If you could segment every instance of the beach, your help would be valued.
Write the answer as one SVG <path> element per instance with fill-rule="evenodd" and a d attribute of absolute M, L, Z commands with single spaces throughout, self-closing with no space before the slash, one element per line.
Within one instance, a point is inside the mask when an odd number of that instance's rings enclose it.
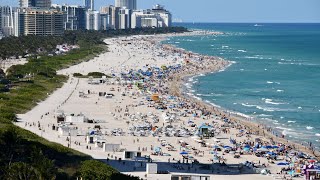
<path fill-rule="evenodd" d="M 62 87 L 51 94 L 30 111 L 25 114 L 18 115 L 19 121 L 15 124 L 53 142 L 56 142 L 84 153 L 109 164 L 124 173 L 135 175 L 145 178 L 146 163 L 150 157 L 153 163 L 158 163 L 158 171 L 168 171 L 172 174 L 198 174 L 207 175 L 214 179 L 230 179 L 234 177 L 244 179 L 272 179 L 276 177 L 291 176 L 285 173 L 281 174 L 286 166 L 276 165 L 282 162 L 288 162 L 298 155 L 293 152 L 301 151 L 313 155 L 308 149 L 303 146 L 289 142 L 283 138 L 274 136 L 269 130 L 243 117 L 239 116 L 205 103 L 184 92 L 183 87 L 191 76 L 208 73 L 217 72 L 230 66 L 232 62 L 216 57 L 205 56 L 190 52 L 168 45 L 161 44 L 161 42 L 171 35 L 164 35 L 132 36 L 106 39 L 105 42 L 108 46 L 108 52 L 103 53 L 89 61 L 58 71 L 58 73 L 69 76 L 68 80 Z M 98 79 L 73 77 L 74 73 L 87 74 L 91 72 L 101 72 L 111 76 L 112 78 L 103 77 Z M 124 159 L 123 151 L 141 152 L 141 157 L 148 156 L 144 159 Z M 152 179 L 167 179 L 171 175 L 163 174 L 153 174 L 146 177 Z M 297 159 L 295 166 L 297 175 L 300 164 L 308 164 L 308 159 Z M 189 35 L 217 34 L 217 32 L 190 32 L 182 35 Z M 266 169 L 272 173 L 268 175 L 260 175 L 261 171 Z M 64 117 L 64 122 L 58 124 L 57 117 Z M 106 144 L 117 148 L 110 149 L 106 148 Z"/>

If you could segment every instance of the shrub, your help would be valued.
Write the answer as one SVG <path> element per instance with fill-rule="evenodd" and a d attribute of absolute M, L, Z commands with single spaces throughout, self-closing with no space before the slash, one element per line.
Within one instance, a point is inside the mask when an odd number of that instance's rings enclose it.
<path fill-rule="evenodd" d="M 84 76 L 80 73 L 74 73 L 73 76 L 76 77 L 81 77 Z"/>

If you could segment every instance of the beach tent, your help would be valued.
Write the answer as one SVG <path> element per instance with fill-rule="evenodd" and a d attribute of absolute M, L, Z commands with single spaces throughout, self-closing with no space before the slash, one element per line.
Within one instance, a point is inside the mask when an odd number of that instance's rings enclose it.
<path fill-rule="evenodd" d="M 160 100 L 158 99 L 160 99 L 158 94 L 153 94 L 151 97 L 152 100 L 156 102 Z"/>
<path fill-rule="evenodd" d="M 201 135 L 208 134 L 209 133 L 209 129 L 210 129 L 213 127 L 206 124 L 201 124 L 203 125 L 199 126 L 198 130 L 198 134 Z"/>

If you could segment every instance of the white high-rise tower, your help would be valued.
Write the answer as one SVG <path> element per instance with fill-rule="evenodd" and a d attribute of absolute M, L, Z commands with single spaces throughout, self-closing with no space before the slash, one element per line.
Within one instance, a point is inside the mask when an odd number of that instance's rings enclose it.
<path fill-rule="evenodd" d="M 121 7 L 126 7 L 127 9 L 136 10 L 137 8 L 137 0 L 115 0 L 115 7 L 119 7 L 123 8 Z"/>

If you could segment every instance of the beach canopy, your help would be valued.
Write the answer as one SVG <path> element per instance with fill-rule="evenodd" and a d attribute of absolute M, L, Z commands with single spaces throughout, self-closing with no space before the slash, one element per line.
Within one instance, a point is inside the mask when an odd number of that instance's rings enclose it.
<path fill-rule="evenodd" d="M 257 151 L 262 152 L 266 152 L 270 151 L 266 148 L 262 147 L 262 148 L 257 149 Z"/>
<path fill-rule="evenodd" d="M 276 164 L 280 166 L 286 165 L 289 165 L 289 163 L 287 162 L 280 162 Z"/>
<path fill-rule="evenodd" d="M 227 146 L 222 147 L 226 149 L 231 149 L 232 147 L 225 145 Z"/>
<path fill-rule="evenodd" d="M 251 149 L 247 147 L 246 146 L 243 150 L 247 152 L 251 151 L 249 150 Z"/>
<path fill-rule="evenodd" d="M 179 153 L 181 154 L 179 155 L 187 155 L 189 153 L 185 151 L 183 151 Z"/>
<path fill-rule="evenodd" d="M 161 152 L 161 148 L 160 147 L 156 147 L 155 150 L 155 152 Z"/>

